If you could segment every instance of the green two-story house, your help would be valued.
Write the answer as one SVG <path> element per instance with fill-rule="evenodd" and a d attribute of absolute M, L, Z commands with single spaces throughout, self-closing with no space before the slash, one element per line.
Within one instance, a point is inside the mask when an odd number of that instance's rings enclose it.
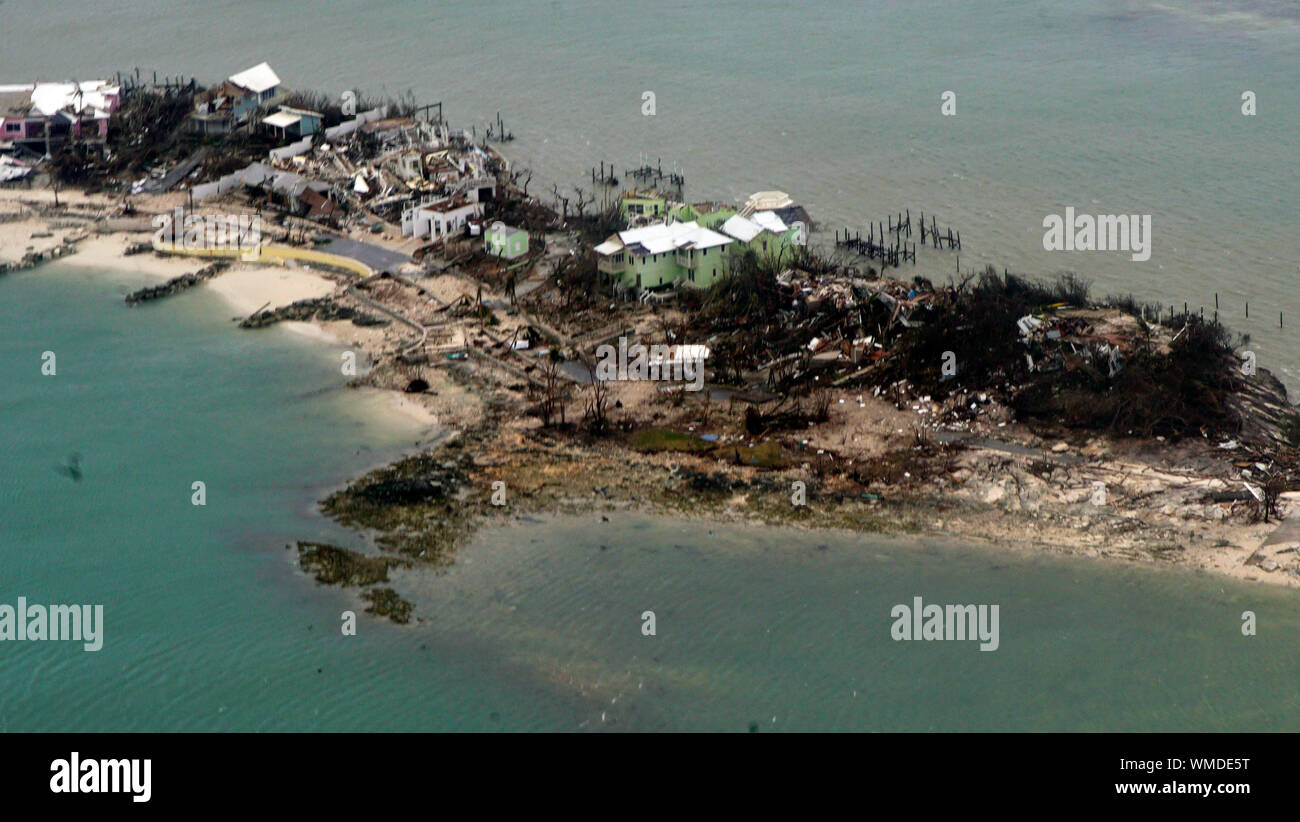
<path fill-rule="evenodd" d="M 674 221 L 658 223 L 617 233 L 596 247 L 598 270 L 609 275 L 619 287 L 650 290 L 679 285 L 707 287 L 729 271 L 727 248 L 733 243 L 732 238 L 698 225 L 695 221 L 681 222 Z"/>
<path fill-rule="evenodd" d="M 656 218 L 664 216 L 668 210 L 668 201 L 665 195 L 654 189 L 632 189 L 624 192 L 620 198 L 620 212 L 625 220 L 632 220 L 645 216 Z"/>
<path fill-rule="evenodd" d="M 661 220 L 612 235 L 595 248 L 598 270 L 609 276 L 619 289 L 652 290 L 677 286 L 705 288 L 729 274 L 734 261 L 751 250 L 759 257 L 777 260 L 794 245 L 803 241 L 800 227 L 788 225 L 773 211 L 760 211 L 743 216 L 733 208 L 719 203 L 684 204 L 668 202 L 655 192 L 629 191 L 621 199 L 626 215 L 663 215 Z"/>

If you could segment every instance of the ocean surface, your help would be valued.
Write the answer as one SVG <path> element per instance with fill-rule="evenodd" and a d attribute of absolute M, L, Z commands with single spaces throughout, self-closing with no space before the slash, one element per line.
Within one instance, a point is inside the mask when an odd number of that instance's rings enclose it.
<path fill-rule="evenodd" d="M 200 289 L 146 308 L 126 309 L 120 297 L 141 282 L 55 265 L 0 280 L 0 602 L 103 603 L 105 648 L 89 654 L 73 643 L 0 642 L 0 730 L 873 729 L 1299 730 L 1296 594 L 1188 572 L 1005 554 L 977 545 L 723 526 L 637 516 L 533 519 L 483 533 L 446 575 L 400 574 L 394 586 L 414 601 L 421 623 L 401 628 L 360 615 L 358 636 L 340 635 L 340 612 L 360 606 L 351 594 L 311 583 L 283 546 L 301 538 L 360 544 L 362 538 L 319 518 L 314 504 L 332 488 L 432 436 L 385 415 L 378 400 L 343 388 L 336 349 L 283 329 L 238 332 L 219 298 Z M 988 263 L 1035 275 L 1071 269 L 1096 282 L 1095 291 L 1213 310 L 1251 336 L 1261 364 L 1293 382 L 1299 368 L 1296 238 L 1300 221 L 1293 146 L 1300 120 L 1300 11 L 1287 2 L 765 2 L 307 3 L 3 0 L 0 82 L 87 79 L 134 67 L 213 80 L 267 59 L 290 87 L 400 94 L 443 103 L 451 122 L 481 129 L 499 112 L 516 138 L 506 152 L 536 172 L 530 191 L 581 185 L 601 159 L 629 167 L 645 156 L 686 172 L 688 199 L 736 200 L 770 187 L 791 192 L 827 229 L 921 209 L 963 233 L 962 269 Z M 1144 264 L 1120 254 L 1044 252 L 1042 218 L 1073 204 L 1080 212 L 1153 214 L 1154 253 Z M 920 594 L 926 602 L 999 604 L 1001 648 L 985 654 L 972 642 L 894 642 L 889 609 Z M 945 279 L 957 266 L 956 254 L 922 249 L 917 272 Z M 58 468 L 79 453 L 85 478 L 75 483 Z M 1240 115 L 1242 91 L 1257 93 L 1258 117 Z M 957 116 L 939 115 L 941 93 L 957 93 Z M 1244 610 L 1256 612 L 1259 635 L 1241 636 Z M 56 352 L 58 375 L 41 376 L 42 352 Z M 206 482 L 207 505 L 190 505 L 192 482 Z M 657 114 L 642 116 L 642 92 L 655 92 Z M 642 612 L 655 612 L 656 635 L 642 635 Z"/>
<path fill-rule="evenodd" d="M 0 730 L 661 730 L 1300 729 L 1299 659 L 1300 603 L 1293 592 L 1176 570 L 1010 554 L 985 545 L 726 525 L 635 515 L 528 518 L 482 532 L 447 573 L 400 572 L 392 584 L 416 605 L 417 623 L 403 628 L 370 618 L 346 590 L 322 588 L 297 569 L 289 543 L 306 538 L 364 547 L 364 538 L 321 519 L 314 506 L 331 488 L 435 434 L 386 415 L 377 398 L 344 388 L 337 348 L 287 330 L 240 331 L 228 320 L 231 309 L 203 288 L 146 307 L 127 309 L 120 298 L 139 282 L 57 264 L 0 279 L 0 603 L 99 604 L 104 606 L 103 648 L 89 653 L 75 642 L 0 642 Z M 999 606 L 999 648 L 983 653 L 974 642 L 895 641 L 891 610 L 919 595 L 926 602 Z M 359 612 L 357 636 L 341 634 L 344 610 Z M 73 453 L 80 456 L 80 482 L 59 470 Z M 1256 613 L 1258 636 L 1242 636 L 1242 612 Z M 206 506 L 191 504 L 194 481 L 206 483 Z M 40 373 L 46 351 L 56 354 L 56 374 Z M 654 613 L 654 635 L 642 633 L 646 611 Z"/>
<path fill-rule="evenodd" d="M 1069 269 L 1092 281 L 1097 295 L 1113 293 L 1212 314 L 1217 293 L 1222 317 L 1251 338 L 1260 363 L 1292 383 L 1300 372 L 1300 251 L 1300 191 L 1293 149 L 1300 123 L 1300 6 L 1289 0 L 959 0 L 853 2 L 516 0 L 489 3 L 319 0 L 175 2 L 171 0 L 88 0 L 76 3 L 6 0 L 0 36 L 0 82 L 100 77 L 137 68 L 212 82 L 266 59 L 289 86 L 340 94 L 347 89 L 442 102 L 448 120 L 481 133 L 498 112 L 517 139 L 504 147 L 516 163 L 534 169 L 532 193 L 590 185 L 589 170 L 603 161 L 630 168 L 644 159 L 685 172 L 687 199 L 741 200 L 756 190 L 781 189 L 802 202 L 827 233 L 845 225 L 856 231 L 907 208 L 962 232 L 961 269 L 995 267 L 1041 276 Z M 1069 206 L 1084 214 L 1151 214 L 1154 238 L 1150 260 L 1137 263 L 1121 252 L 1045 252 L 1043 218 Z M 957 253 L 922 249 L 916 272 L 945 282 L 958 268 Z M 956 93 L 956 116 L 940 115 L 941 94 Z M 1243 117 L 1241 96 L 1255 92 L 1258 115 Z M 655 93 L 655 115 L 641 114 L 645 91 Z"/>

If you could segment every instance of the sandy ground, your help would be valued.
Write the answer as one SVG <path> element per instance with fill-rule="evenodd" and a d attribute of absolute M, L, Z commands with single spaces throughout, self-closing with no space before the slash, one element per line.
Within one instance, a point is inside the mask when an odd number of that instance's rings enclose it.
<path fill-rule="evenodd" d="M 434 427 L 438 422 L 438 417 L 426 405 L 419 401 L 399 392 L 371 389 L 380 394 L 383 400 L 391 409 L 394 414 L 426 427 Z"/>
<path fill-rule="evenodd" d="M 6 187 L 0 189 L 0 213 L 10 207 L 16 207 L 20 203 L 54 204 L 56 196 L 53 190 L 45 188 Z M 120 198 L 114 198 L 104 195 L 88 195 L 79 190 L 62 189 L 57 194 L 58 204 L 67 206 L 101 208 L 106 210 L 120 204 Z"/>
<path fill-rule="evenodd" d="M 312 327 L 312 332 L 324 339 L 372 352 L 376 352 L 384 348 L 387 342 L 386 330 L 378 327 L 362 327 L 345 320 L 303 323 Z"/>
<path fill-rule="evenodd" d="M 144 253 L 127 256 L 123 253 L 128 243 L 147 239 L 147 235 L 108 234 L 104 235 L 93 235 L 77 244 L 77 254 L 64 258 L 61 262 L 88 268 L 143 275 L 151 279 L 162 281 L 196 271 L 206 263 L 198 259 L 177 257 L 165 257 L 150 253 Z"/>
<path fill-rule="evenodd" d="M 323 297 L 332 294 L 337 286 L 333 281 L 305 270 L 268 266 L 241 264 L 206 282 L 204 286 L 218 294 L 243 314 L 250 314 L 259 310 L 280 307 L 300 300 Z"/>
<path fill-rule="evenodd" d="M 203 284 L 242 314 L 279 307 L 301 300 L 329 296 L 339 287 L 334 281 L 305 269 L 269 265 L 237 264 L 227 271 Z M 375 345 L 383 339 L 382 331 L 361 328 L 345 321 L 322 322 L 281 322 L 281 327 L 329 345 L 351 345 L 365 349 Z M 417 399 L 398 391 L 363 388 L 359 390 L 364 402 L 372 403 L 378 413 L 385 413 L 427 429 L 435 427 L 439 422 L 438 416 Z"/>
<path fill-rule="evenodd" d="M 68 236 L 84 233 L 84 229 L 72 227 L 51 227 L 42 219 L 34 218 L 0 223 L 0 262 L 18 262 L 28 251 L 43 252 L 61 245 Z M 46 234 L 51 236 L 32 236 Z"/>

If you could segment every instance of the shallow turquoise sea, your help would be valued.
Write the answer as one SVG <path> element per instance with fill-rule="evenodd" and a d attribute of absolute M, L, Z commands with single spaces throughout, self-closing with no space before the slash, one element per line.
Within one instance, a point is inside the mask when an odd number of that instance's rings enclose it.
<path fill-rule="evenodd" d="M 342 636 L 340 613 L 361 607 L 349 592 L 319 587 L 297 569 L 285 544 L 311 538 L 365 548 L 365 539 L 315 515 L 315 502 L 342 482 L 433 434 L 390 421 L 375 402 L 343 387 L 336 348 L 283 330 L 239 331 L 224 304 L 202 288 L 146 307 L 127 309 L 120 299 L 136 283 L 57 265 L 0 279 L 0 602 L 103 604 L 105 646 L 92 654 L 69 642 L 0 642 L 0 730 L 663 729 L 1121 729 L 1300 729 L 1294 637 L 1300 629 L 1300 603 L 1293 593 L 1181 571 L 1010 554 L 985 546 L 751 527 L 630 515 L 524 519 L 482 533 L 446 574 L 398 573 L 393 585 L 416 604 L 417 624 L 401 628 L 360 614 L 357 636 Z M 988 653 L 969 642 L 899 642 L 891 639 L 891 608 L 918 595 L 933 603 L 998 604 L 1001 647 Z M 76 483 L 57 470 L 72 452 L 80 455 L 85 478 Z M 1259 635 L 1241 636 L 1241 613 L 1256 612 Z M 206 482 L 206 506 L 190 504 L 194 480 Z M 44 351 L 57 354 L 57 375 L 40 374 Z M 655 635 L 642 634 L 644 612 L 655 614 Z"/>
<path fill-rule="evenodd" d="M 845 729 L 1299 730 L 1300 605 L 1294 593 L 1182 571 L 1012 555 L 977 545 L 727 526 L 636 516 L 528 520 L 483 533 L 444 576 L 397 575 L 421 622 L 403 629 L 361 615 L 357 637 L 341 636 L 340 612 L 361 607 L 349 592 L 315 586 L 283 546 L 307 538 L 363 546 L 365 539 L 317 516 L 314 505 L 334 487 L 436 434 L 393 421 L 375 401 L 344 388 L 336 349 L 280 329 L 242 333 L 229 322 L 230 309 L 204 290 L 130 310 L 120 297 L 142 282 L 57 265 L 0 279 L 0 602 L 103 603 L 105 648 L 88 654 L 72 643 L 0 642 L 0 730 Z M 453 124 L 482 127 L 499 112 L 516 136 L 506 153 L 536 173 L 532 191 L 580 185 L 601 159 L 626 168 L 645 156 L 686 172 L 688 199 L 737 200 L 760 188 L 788 190 L 829 229 L 921 209 L 962 232 L 961 268 L 989 264 L 1037 275 L 1073 268 L 1105 292 L 1213 310 L 1251 336 L 1260 363 L 1294 384 L 1300 373 L 1296 237 L 1300 229 L 1293 143 L 1300 126 L 1300 11 L 1283 0 L 965 0 L 790 3 L 580 0 L 431 3 L 219 0 L 208 3 L 5 0 L 0 37 L 0 83 L 95 77 L 133 66 L 212 81 L 267 59 L 289 87 L 415 94 L 423 102 L 440 100 Z M 1096 213 L 1151 213 L 1155 238 L 1150 262 L 1119 255 L 1044 252 L 1042 219 L 1069 206 Z M 971 642 L 894 642 L 889 609 L 920 595 L 928 602 L 1000 605 L 1000 650 L 984 654 Z M 958 267 L 955 254 L 922 250 L 916 272 L 943 280 Z M 79 453 L 85 478 L 76 484 L 57 469 Z M 1242 91 L 1258 94 L 1258 117 L 1240 115 Z M 939 115 L 940 94 L 957 93 L 957 116 Z M 190 505 L 192 482 L 206 482 L 207 506 Z M 56 353 L 58 375 L 40 375 L 44 351 Z M 1258 636 L 1240 633 L 1245 610 L 1256 612 Z M 641 116 L 645 90 L 656 92 L 657 114 Z M 644 611 L 656 613 L 656 635 L 641 634 Z"/>
<path fill-rule="evenodd" d="M 355 639 L 341 636 L 340 612 L 360 606 L 346 593 L 320 589 L 299 571 L 286 545 L 298 539 L 356 539 L 314 514 L 316 501 L 353 476 L 393 458 L 427 433 L 389 421 L 380 405 L 346 390 L 336 349 L 281 330 L 240 333 L 228 318 L 234 311 L 202 289 L 143 308 L 127 309 L 121 298 L 135 283 L 53 265 L 0 280 L 0 573 L 0 602 L 93 603 L 104 605 L 104 648 L 93 654 L 67 642 L 0 642 L 0 729 L 234 729 L 487 727 L 489 714 L 503 702 L 531 704 L 521 723 L 563 724 L 545 705 L 497 693 L 473 657 L 458 661 L 454 648 L 434 658 L 418 649 L 428 638 L 367 620 Z M 57 470 L 75 452 L 85 475 L 76 483 Z M 41 375 L 42 353 L 56 354 L 57 375 Z M 206 483 L 206 506 L 191 505 L 194 481 Z M 506 692 L 515 688 L 507 677 L 497 679 Z"/>

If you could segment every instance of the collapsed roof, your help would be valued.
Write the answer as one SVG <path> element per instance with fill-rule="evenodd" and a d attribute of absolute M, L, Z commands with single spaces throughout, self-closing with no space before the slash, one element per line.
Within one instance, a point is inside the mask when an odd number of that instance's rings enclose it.
<path fill-rule="evenodd" d="M 62 112 L 69 112 L 79 115 L 90 109 L 97 118 L 106 117 L 115 109 L 120 88 L 105 81 L 88 81 L 78 83 L 44 82 L 21 85 L 0 85 L 0 116 L 26 116 L 34 113 L 46 117 Z"/>

